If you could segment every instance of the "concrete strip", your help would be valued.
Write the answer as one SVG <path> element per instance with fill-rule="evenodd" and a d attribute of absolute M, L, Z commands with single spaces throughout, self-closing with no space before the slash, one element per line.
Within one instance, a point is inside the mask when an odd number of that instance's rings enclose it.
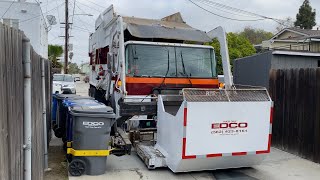
<path fill-rule="evenodd" d="M 246 168 L 223 170 L 223 173 L 234 178 L 238 176 L 237 180 L 240 178 L 247 178 L 265 180 L 306 180 L 304 179 L 313 180 L 319 180 L 320 174 L 320 165 L 298 157 L 274 148 L 272 148 L 270 153 L 262 164 L 251 168 Z M 226 177 L 221 175 L 221 170 L 190 173 L 182 173 L 174 174 L 167 168 L 163 168 L 152 170 L 148 170 L 145 165 L 137 155 L 133 151 L 132 155 L 119 157 L 114 156 L 110 156 L 107 161 L 107 169 L 106 174 L 99 176 L 91 176 L 69 177 L 70 180 L 103 180 L 107 179 L 118 180 L 132 180 L 147 179 L 156 180 L 161 179 L 174 180 L 178 179 L 195 180 L 206 180 Z M 77 93 L 87 96 L 87 92 L 89 85 L 84 83 L 77 83 Z"/>

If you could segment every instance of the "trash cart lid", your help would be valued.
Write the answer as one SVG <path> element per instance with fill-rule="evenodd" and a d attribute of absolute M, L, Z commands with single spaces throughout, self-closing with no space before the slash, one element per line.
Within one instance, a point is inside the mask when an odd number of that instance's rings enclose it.
<path fill-rule="evenodd" d="M 80 98 L 82 99 L 74 98 L 76 99 L 72 98 L 67 98 L 63 100 L 63 103 L 73 103 L 82 104 L 95 103 L 99 103 L 99 102 L 93 99 L 84 99 Z"/>
<path fill-rule="evenodd" d="M 55 98 L 60 99 L 58 100 L 67 99 L 93 99 L 95 98 L 84 96 L 82 96 L 74 94 L 55 94 Z"/>
<path fill-rule="evenodd" d="M 97 101 L 92 99 L 66 99 L 64 100 L 63 101 L 63 105 L 67 107 L 80 106 L 98 106 L 102 104 Z"/>
<path fill-rule="evenodd" d="M 88 106 L 75 106 L 71 108 L 71 114 L 77 116 L 88 116 L 90 117 L 95 116 L 111 118 L 114 118 L 115 115 L 112 108 L 108 106 L 103 105 L 105 104 L 100 103 L 100 105 Z"/>
<path fill-rule="evenodd" d="M 54 96 L 58 99 L 73 98 L 77 98 L 81 96 L 74 94 L 55 94 Z"/>

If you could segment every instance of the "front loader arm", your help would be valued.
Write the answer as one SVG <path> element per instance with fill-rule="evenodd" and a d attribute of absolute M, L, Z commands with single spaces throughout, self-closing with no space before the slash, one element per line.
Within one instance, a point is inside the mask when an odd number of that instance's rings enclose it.
<path fill-rule="evenodd" d="M 216 38 L 217 38 L 220 44 L 220 53 L 222 58 L 223 70 L 224 75 L 225 87 L 227 89 L 231 89 L 232 85 L 233 87 L 233 82 L 230 64 L 230 60 L 229 56 L 228 45 L 226 37 L 226 33 L 224 29 L 220 26 L 216 28 L 207 33 L 208 36 L 213 39 Z"/>

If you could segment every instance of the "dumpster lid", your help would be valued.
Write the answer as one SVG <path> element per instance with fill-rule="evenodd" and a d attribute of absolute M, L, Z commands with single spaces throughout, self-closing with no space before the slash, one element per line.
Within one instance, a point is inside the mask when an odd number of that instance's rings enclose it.
<path fill-rule="evenodd" d="M 78 106 L 72 107 L 72 110 L 70 110 L 74 113 L 89 114 L 114 114 L 113 109 L 111 107 L 107 106 L 106 106 L 103 104 L 99 105 L 85 106 Z"/>

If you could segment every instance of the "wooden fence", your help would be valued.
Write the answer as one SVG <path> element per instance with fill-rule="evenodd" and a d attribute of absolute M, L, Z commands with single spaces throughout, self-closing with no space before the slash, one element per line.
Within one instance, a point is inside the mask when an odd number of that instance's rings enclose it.
<path fill-rule="evenodd" d="M 315 162 L 320 163 L 320 68 L 316 69 L 301 69 L 279 70 L 271 70 L 270 75 L 270 94 L 274 102 L 274 117 L 272 135 L 272 145 L 287 152 L 292 153 Z"/>
<path fill-rule="evenodd" d="M 24 76 L 22 60 L 22 41 L 25 34 L 19 30 L 0 24 L 0 180 L 23 180 L 24 164 L 24 152 L 23 148 L 24 140 L 23 126 L 24 122 L 23 116 L 24 110 Z M 31 48 L 30 56 L 31 55 L 32 76 L 31 80 L 32 92 L 32 146 L 32 180 L 39 180 L 43 179 L 44 167 L 44 149 L 45 145 L 44 136 L 43 102 L 42 93 L 42 85 L 41 76 L 42 68 L 41 64 L 42 60 Z M 51 72 L 51 64 L 46 60 L 44 60 L 46 72 L 45 71 L 46 85 L 46 105 L 48 126 L 50 129 L 50 118 L 51 86 L 50 82 Z"/>

